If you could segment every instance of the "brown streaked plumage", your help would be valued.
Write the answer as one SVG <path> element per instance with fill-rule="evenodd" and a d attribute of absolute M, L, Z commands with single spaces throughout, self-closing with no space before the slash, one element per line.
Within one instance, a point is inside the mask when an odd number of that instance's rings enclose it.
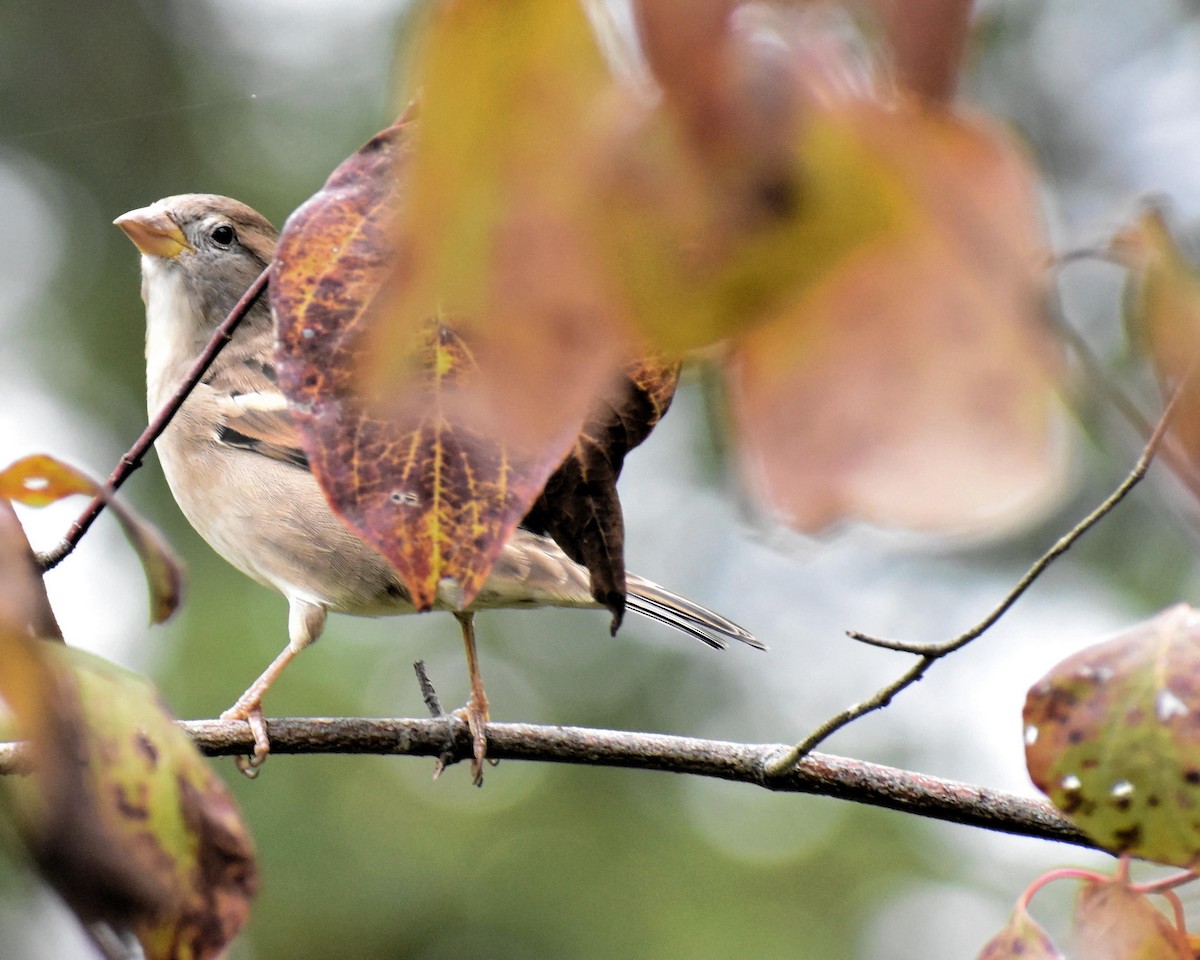
<path fill-rule="evenodd" d="M 260 299 L 155 445 L 171 490 L 188 520 L 218 553 L 248 576 L 283 593 L 289 603 L 289 644 L 223 717 L 250 720 L 256 736 L 255 764 L 261 763 L 269 748 L 261 713 L 261 697 L 293 656 L 320 636 L 328 610 L 373 617 L 413 612 L 405 589 L 388 563 L 336 518 L 310 471 L 283 397 L 274 384 L 272 322 L 265 299 Z M 268 221 L 243 203 L 217 195 L 187 194 L 162 200 L 114 220 L 142 252 L 142 296 L 146 306 L 148 407 L 152 417 L 179 384 L 217 326 L 273 256 L 277 233 Z M 478 597 L 461 617 L 472 671 L 472 697 L 466 711 L 476 738 L 475 774 L 480 776 L 487 705 L 475 663 L 469 611 L 490 607 L 596 607 L 586 569 L 568 558 L 552 539 L 520 528 L 503 550 Z M 762 647 L 745 629 L 634 574 L 628 576 L 629 607 L 720 648 L 730 639 Z M 439 606 L 453 611 L 453 596 L 448 594 Z"/>

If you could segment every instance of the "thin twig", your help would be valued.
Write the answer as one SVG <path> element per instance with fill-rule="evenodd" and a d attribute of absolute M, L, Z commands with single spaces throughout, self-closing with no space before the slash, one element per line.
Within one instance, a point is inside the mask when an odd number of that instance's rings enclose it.
<path fill-rule="evenodd" d="M 1081 831 L 1046 802 L 861 761 L 814 753 L 778 777 L 767 774 L 773 759 L 788 748 L 780 744 L 752 744 L 633 732 L 492 722 L 486 726 L 489 755 L 498 758 L 654 770 L 709 777 L 757 785 L 773 791 L 824 795 L 960 824 L 1088 847 L 1094 846 Z M 267 720 L 273 754 L 354 754 L 440 756 L 447 748 L 448 722 L 454 761 L 470 760 L 474 747 L 467 722 L 452 715 L 430 719 L 298 718 Z M 254 745 L 248 724 L 243 721 L 201 720 L 181 723 L 205 755 L 245 754 Z M 11 770 L 1 762 L 0 774 Z"/>
<path fill-rule="evenodd" d="M 990 614 L 973 627 L 948 642 L 929 644 L 915 644 L 877 638 L 855 631 L 847 631 L 852 638 L 871 645 L 936 658 L 954 652 L 980 636 L 1001 618 L 1055 560 L 1067 551 L 1084 534 L 1116 507 L 1145 476 L 1162 442 L 1183 392 L 1182 385 L 1172 395 L 1135 465 L 1123 481 L 1108 497 L 1039 558 Z"/>
<path fill-rule="evenodd" d="M 446 734 L 446 742 L 443 750 L 436 760 L 432 776 L 433 780 L 437 781 L 447 767 L 457 761 L 454 752 L 454 734 L 453 723 L 455 719 L 444 712 L 434 686 L 428 674 L 424 661 L 416 661 L 413 665 L 424 702 L 433 718 L 447 720 L 450 725 Z M 481 782 L 475 785 L 480 786 Z"/>
<path fill-rule="evenodd" d="M 917 644 L 874 637 L 857 631 L 847 631 L 849 637 L 874 646 L 917 655 L 920 659 L 903 674 L 870 697 L 844 710 L 827 720 L 769 766 L 768 773 L 773 776 L 780 775 L 835 732 L 863 715 L 888 705 L 894 696 L 921 679 L 937 660 L 964 647 L 987 631 L 1005 614 L 1055 560 L 1067 551 L 1079 538 L 1116 507 L 1144 477 L 1165 435 L 1182 392 L 1182 384 L 1171 397 L 1160 419 L 1134 467 L 1120 485 L 1096 508 L 1036 561 L 1014 587 L 984 619 L 968 630 L 946 643 Z"/>
<path fill-rule="evenodd" d="M 233 333 L 267 286 L 269 266 L 255 280 L 216 329 L 208 343 L 174 394 L 161 409 L 118 464 L 106 482 L 103 493 L 92 500 L 71 526 L 63 540 L 53 549 L 39 555 L 38 560 L 43 572 L 53 568 L 70 554 L 105 506 L 105 494 L 109 498 L 140 465 L 146 453 L 165 428 L 220 352 L 232 337 Z"/>
<path fill-rule="evenodd" d="M 413 665 L 424 702 L 432 717 L 437 718 L 445 715 L 436 691 L 429 677 L 424 661 L 416 661 Z"/>

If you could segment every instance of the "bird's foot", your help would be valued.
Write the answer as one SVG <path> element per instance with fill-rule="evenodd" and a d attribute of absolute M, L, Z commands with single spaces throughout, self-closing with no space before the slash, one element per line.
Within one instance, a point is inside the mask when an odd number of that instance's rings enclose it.
<path fill-rule="evenodd" d="M 477 786 L 483 786 L 483 766 L 486 759 L 493 767 L 497 762 L 487 758 L 486 725 L 489 720 L 489 704 L 482 688 L 474 690 L 466 705 L 453 713 L 456 717 L 466 720 L 473 739 L 473 753 L 471 768 L 473 783 Z"/>
<path fill-rule="evenodd" d="M 223 720 L 242 720 L 249 723 L 254 742 L 254 749 L 252 755 L 241 755 L 236 758 L 236 764 L 239 770 L 249 778 L 254 779 L 270 753 L 270 740 L 267 732 L 265 720 L 259 702 L 250 703 L 240 700 L 219 716 Z"/>

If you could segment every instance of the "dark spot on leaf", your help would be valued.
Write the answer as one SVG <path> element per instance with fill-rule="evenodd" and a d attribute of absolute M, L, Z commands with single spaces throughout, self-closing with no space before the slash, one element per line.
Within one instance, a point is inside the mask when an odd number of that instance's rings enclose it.
<path fill-rule="evenodd" d="M 218 955 L 247 918 L 250 900 L 257 889 L 258 879 L 253 849 L 224 790 L 211 788 L 202 792 L 181 775 L 178 779 L 181 811 L 188 829 L 197 839 L 196 865 L 199 875 L 196 891 L 198 898 L 189 902 L 184 915 L 179 922 L 179 938 L 192 946 L 191 956 Z"/>
<path fill-rule="evenodd" d="M 1080 763 L 1081 769 L 1088 770 L 1094 769 L 1098 766 L 1099 762 L 1098 758 L 1094 756 L 1090 756 L 1083 759 Z"/>
<path fill-rule="evenodd" d="M 1146 802 L 1148 806 L 1153 808 L 1158 806 L 1160 802 L 1159 797 L 1155 794 L 1151 794 L 1147 796 Z"/>
<path fill-rule="evenodd" d="M 1067 739 L 1070 744 L 1078 744 L 1084 741 L 1085 737 L 1085 733 L 1077 728 L 1069 731 Z"/>
<path fill-rule="evenodd" d="M 118 783 L 113 785 L 113 794 L 116 808 L 122 817 L 132 820 L 143 821 L 149 819 L 149 809 L 145 798 L 146 786 L 143 781 L 140 785 L 143 796 L 138 800 L 131 798 L 125 789 L 124 785 Z"/>
<path fill-rule="evenodd" d="M 158 751 L 156 747 L 149 737 L 142 731 L 138 731 L 134 738 L 134 744 L 136 749 L 146 760 L 150 770 L 156 769 L 158 762 Z"/>
<path fill-rule="evenodd" d="M 1185 781 L 1190 785 L 1195 785 L 1200 784 L 1200 770 L 1190 769 L 1185 772 L 1184 777 Z"/>
<path fill-rule="evenodd" d="M 1128 828 L 1115 831 L 1113 835 L 1114 839 L 1114 847 L 1120 851 L 1125 851 L 1137 845 L 1141 841 L 1142 835 L 1142 830 L 1140 825 L 1135 825 Z"/>
<path fill-rule="evenodd" d="M 756 199 L 769 214 L 776 218 L 783 219 L 794 214 L 799 204 L 799 193 L 798 186 L 793 178 L 784 173 L 776 176 L 765 178 L 756 185 Z"/>

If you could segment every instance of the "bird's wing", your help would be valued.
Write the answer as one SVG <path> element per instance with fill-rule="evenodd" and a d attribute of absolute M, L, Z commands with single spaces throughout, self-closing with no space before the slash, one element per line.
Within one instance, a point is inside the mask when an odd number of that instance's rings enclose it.
<path fill-rule="evenodd" d="M 246 450 L 302 468 L 309 469 L 309 462 L 300 442 L 298 433 L 288 413 L 286 399 L 274 388 L 253 392 L 224 395 L 218 399 L 218 422 L 215 434 L 217 442 L 226 446 Z"/>

